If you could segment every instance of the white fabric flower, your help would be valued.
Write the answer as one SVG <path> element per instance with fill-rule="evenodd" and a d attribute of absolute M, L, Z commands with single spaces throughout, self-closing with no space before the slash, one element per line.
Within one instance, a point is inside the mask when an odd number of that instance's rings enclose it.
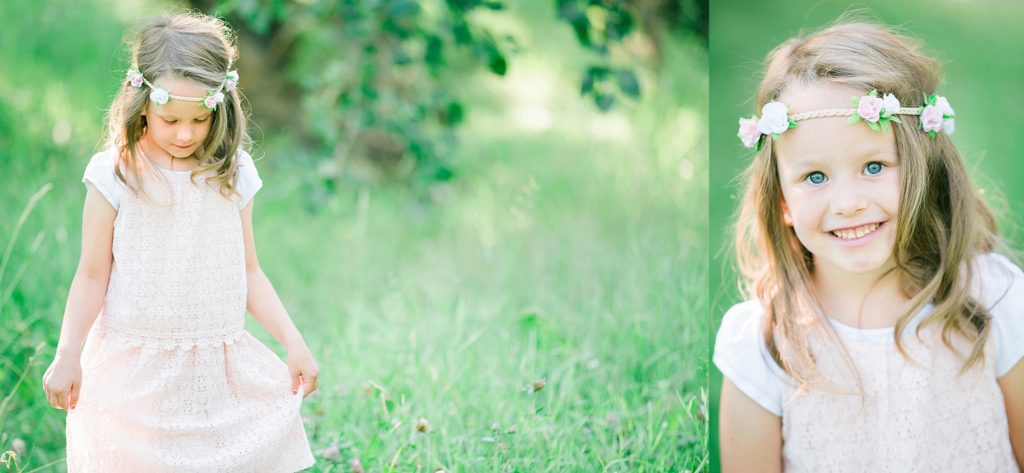
<path fill-rule="evenodd" d="M 948 135 L 954 134 L 955 130 L 955 120 L 951 118 L 947 119 L 944 119 L 942 125 L 942 131 Z"/>
<path fill-rule="evenodd" d="M 761 133 L 769 135 L 781 133 L 785 131 L 789 128 L 789 122 L 788 111 L 786 105 L 780 102 L 768 102 L 762 109 L 762 115 L 758 122 L 758 129 Z"/>
<path fill-rule="evenodd" d="M 897 98 L 892 94 L 885 94 L 883 97 L 883 109 L 882 116 L 889 117 L 899 112 L 901 105 Z"/>
<path fill-rule="evenodd" d="M 942 113 L 944 115 L 952 116 L 956 114 L 945 97 L 941 96 L 937 96 L 935 104 Z"/>
<path fill-rule="evenodd" d="M 168 92 L 162 89 L 158 88 L 153 88 L 153 91 L 149 95 L 150 100 L 160 105 L 163 105 L 167 103 L 170 97 Z"/>

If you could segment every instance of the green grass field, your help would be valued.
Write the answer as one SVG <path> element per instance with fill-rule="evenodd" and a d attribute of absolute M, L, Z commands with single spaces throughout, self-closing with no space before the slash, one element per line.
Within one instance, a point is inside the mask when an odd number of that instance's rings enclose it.
<path fill-rule="evenodd" d="M 703 45 L 682 38 L 666 44 L 663 74 L 643 74 L 644 99 L 602 116 L 576 97 L 580 60 L 566 52 L 577 48 L 569 27 L 556 22 L 552 2 L 538 1 L 519 6 L 511 27 L 526 37 L 506 79 L 480 75 L 462 84 L 471 106 L 457 158 L 459 177 L 427 203 L 397 184 L 348 188 L 310 205 L 315 171 L 289 138 L 264 128 L 256 155 L 265 186 L 255 200 L 255 231 L 261 262 L 321 365 L 320 391 L 306 400 L 302 412 L 317 461 L 314 471 L 351 471 L 350 462 L 357 457 L 368 471 L 548 471 L 619 472 L 704 471 L 707 467 L 707 397 L 708 275 L 707 56 Z M 64 412 L 49 407 L 42 392 L 41 377 L 52 356 L 79 249 L 84 166 L 100 141 L 102 113 L 121 79 L 126 55 L 119 44 L 124 27 L 161 6 L 101 0 L 36 3 L 18 0 L 0 7 L 9 27 L 0 31 L 0 293 L 0 451 L 20 451 L 0 464 L 0 471 L 35 472 L 64 471 Z M 547 110 L 551 127 L 537 131 L 516 124 L 517 110 Z M 248 329 L 281 355 L 281 348 L 250 317 Z M 426 433 L 416 431 L 421 418 L 429 425 Z"/>
<path fill-rule="evenodd" d="M 1018 203 L 1024 200 L 1024 166 L 1019 165 L 1021 150 L 1015 125 L 1024 122 L 1024 110 L 1010 105 L 1024 100 L 1019 78 L 1024 74 L 1024 61 L 1018 49 L 1024 38 L 1019 25 L 1024 24 L 1024 4 L 1017 2 L 904 1 L 861 1 L 853 4 L 837 0 L 760 2 L 731 0 L 713 3 L 710 28 L 711 120 L 710 223 L 710 302 L 712 334 L 728 307 L 739 301 L 731 236 L 732 217 L 741 191 L 738 179 L 753 153 L 743 147 L 737 137 L 737 118 L 755 113 L 753 102 L 764 57 L 773 47 L 804 29 L 810 31 L 830 23 L 845 12 L 858 12 L 864 18 L 880 20 L 924 41 L 926 51 L 943 64 L 944 80 L 940 94 L 947 96 L 957 113 L 957 129 L 953 138 L 998 218 L 1004 235 L 1014 249 L 1021 249 L 1020 227 L 1024 221 Z M 709 443 L 713 467 L 717 465 L 717 407 L 722 375 L 713 369 L 711 380 L 712 423 Z"/>

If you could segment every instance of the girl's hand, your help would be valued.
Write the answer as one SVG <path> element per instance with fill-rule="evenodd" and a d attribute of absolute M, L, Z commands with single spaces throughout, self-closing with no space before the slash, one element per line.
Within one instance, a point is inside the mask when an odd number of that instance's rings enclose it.
<path fill-rule="evenodd" d="M 43 379 L 43 387 L 50 405 L 58 409 L 70 410 L 76 407 L 81 387 L 82 377 L 80 358 L 76 356 L 62 355 L 58 354 L 45 373 Z"/>
<path fill-rule="evenodd" d="M 292 382 L 292 389 L 294 395 L 297 391 L 300 384 L 304 387 L 304 398 L 308 396 L 317 389 L 318 381 L 319 369 L 308 348 L 304 342 L 288 348 L 288 358 L 287 363 Z"/>

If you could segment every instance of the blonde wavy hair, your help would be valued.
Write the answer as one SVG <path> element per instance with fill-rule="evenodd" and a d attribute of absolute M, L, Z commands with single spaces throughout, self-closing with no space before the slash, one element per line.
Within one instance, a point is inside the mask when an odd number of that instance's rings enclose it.
<path fill-rule="evenodd" d="M 224 82 L 226 73 L 239 58 L 233 33 L 223 21 L 195 12 L 160 15 L 144 23 L 129 43 L 132 61 L 151 83 L 166 76 L 192 80 L 205 88 L 216 89 Z M 224 90 L 224 102 L 212 112 L 210 130 L 205 140 L 194 152 L 200 165 L 190 173 L 193 181 L 200 175 L 206 175 L 206 180 L 219 184 L 220 193 L 227 198 L 234 194 L 237 182 L 237 166 L 236 153 L 249 147 L 251 142 L 247 132 L 247 116 L 242 106 L 242 96 L 238 88 L 231 91 Z M 114 150 L 117 157 L 116 175 L 133 191 L 141 191 L 140 171 L 149 165 L 143 157 L 139 156 L 138 145 L 146 130 L 148 120 L 142 114 L 150 102 L 148 87 L 133 88 L 125 79 L 107 113 L 105 147 Z"/>
<path fill-rule="evenodd" d="M 943 343 L 963 360 L 962 373 L 983 358 L 983 347 L 990 327 L 990 313 L 970 296 L 973 257 L 1000 245 L 994 216 L 972 185 L 962 157 L 946 134 L 940 133 L 933 139 L 919 129 L 918 116 L 902 115 L 902 123 L 893 124 L 901 172 L 901 188 L 893 255 L 896 275 L 910 302 L 898 319 L 893 332 L 897 348 L 909 359 L 900 337 L 913 316 L 930 302 L 936 307 L 917 328 L 940 323 Z M 856 375 L 847 352 L 823 313 L 812 286 L 813 257 L 783 220 L 781 188 L 773 143 L 770 135 L 745 171 L 746 188 L 737 218 L 735 245 L 738 265 L 743 278 L 741 288 L 748 298 L 757 298 L 766 311 L 763 338 L 773 359 L 803 387 L 822 379 L 809 345 L 810 332 L 819 329 L 845 359 L 848 368 Z M 789 39 L 769 53 L 756 97 L 756 109 L 778 98 L 789 84 L 813 85 L 826 82 L 867 91 L 874 89 L 894 94 L 906 107 L 921 103 L 926 96 L 936 92 L 940 79 L 938 63 L 921 52 L 920 43 L 877 23 L 842 18 L 834 24 L 809 35 Z M 961 353 L 954 344 L 954 336 L 966 342 L 968 353 Z"/>

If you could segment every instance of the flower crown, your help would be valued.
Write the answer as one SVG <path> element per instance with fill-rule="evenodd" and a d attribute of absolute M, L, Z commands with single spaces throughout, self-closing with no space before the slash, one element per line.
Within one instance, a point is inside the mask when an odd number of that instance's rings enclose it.
<path fill-rule="evenodd" d="M 901 107 L 900 103 L 893 94 L 886 94 L 879 99 L 877 90 L 871 90 L 870 94 L 860 97 L 852 97 L 852 103 L 858 108 L 852 109 L 826 109 L 790 115 L 785 104 L 775 101 L 767 103 L 762 109 L 762 117 L 740 118 L 739 123 L 739 136 L 745 147 L 760 150 L 763 136 L 770 135 L 776 140 L 786 130 L 797 127 L 799 121 L 815 118 L 849 116 L 847 123 L 852 124 L 862 120 L 874 131 L 888 131 L 889 122 L 902 123 L 896 115 L 920 115 L 919 127 L 933 139 L 940 130 L 950 136 L 955 130 L 954 111 L 945 97 L 939 96 L 933 94 L 926 98 L 922 107 L 912 108 Z"/>
<path fill-rule="evenodd" d="M 209 90 L 205 97 L 196 97 L 182 96 L 171 94 L 166 90 L 154 85 L 147 80 L 140 71 L 138 66 L 134 65 L 127 71 L 127 80 L 132 87 L 139 88 L 144 84 L 152 89 L 149 99 L 161 105 L 165 104 L 171 99 L 194 102 L 199 102 L 208 109 L 212 111 L 216 110 L 217 105 L 224 102 L 224 94 L 221 89 L 229 92 L 236 89 L 239 79 L 239 73 L 235 70 L 229 70 L 226 74 L 224 80 L 217 89 Z"/>

